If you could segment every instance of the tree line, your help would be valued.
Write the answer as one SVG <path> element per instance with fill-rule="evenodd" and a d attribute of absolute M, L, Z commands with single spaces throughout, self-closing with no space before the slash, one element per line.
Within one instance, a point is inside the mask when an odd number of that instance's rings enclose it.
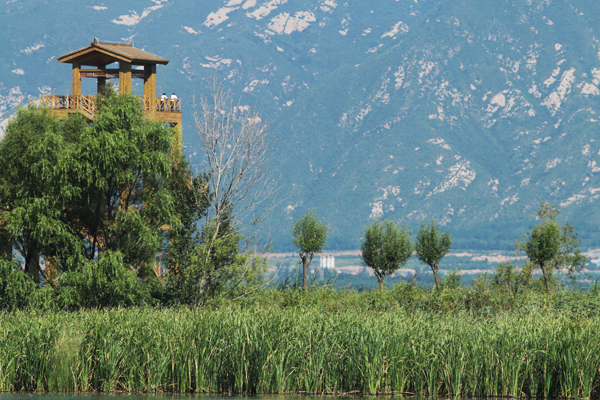
<path fill-rule="evenodd" d="M 441 234 L 439 227 L 433 219 L 430 224 L 424 222 L 418 232 L 416 243 L 411 241 L 411 231 L 405 226 L 400 226 L 389 220 L 383 221 L 376 220 L 365 228 L 364 237 L 360 246 L 360 258 L 365 266 L 372 269 L 378 281 L 379 289 L 384 289 L 384 281 L 385 277 L 394 273 L 403 266 L 415 252 L 420 261 L 430 266 L 434 276 L 436 288 L 440 289 L 439 266 L 441 260 L 451 248 L 452 240 L 449 230 Z M 303 289 L 308 291 L 308 267 L 315 254 L 322 252 L 326 244 L 328 229 L 327 225 L 319 220 L 315 212 L 311 210 L 295 221 L 292 229 L 293 243 L 300 250 L 299 254 L 303 264 Z"/>
<path fill-rule="evenodd" d="M 515 263 L 502 262 L 493 274 L 493 281 L 498 285 L 506 286 L 511 293 L 515 293 L 531 284 L 534 268 L 540 268 L 546 292 L 550 294 L 553 278 L 556 273 L 562 273 L 564 277 L 572 278 L 585 267 L 586 257 L 580 250 L 580 242 L 572 224 L 561 225 L 556 221 L 560 210 L 543 201 L 536 215 L 538 222 L 532 230 L 516 241 L 515 248 Z M 440 262 L 452 247 L 452 238 L 448 229 L 443 234 L 433 218 L 430 222 L 423 221 L 418 231 L 415 243 L 411 238 L 412 233 L 406 225 L 401 226 L 390 220 L 381 221 L 376 220 L 364 229 L 364 235 L 360 245 L 360 257 L 363 265 L 371 269 L 378 281 L 380 291 L 385 288 L 385 277 L 394 273 L 404 266 L 414 254 L 423 263 L 430 267 L 435 281 L 435 289 L 439 291 L 442 286 L 439 274 Z M 292 228 L 293 244 L 300 250 L 299 255 L 302 261 L 303 289 L 308 291 L 308 268 L 315 254 L 322 252 L 326 244 L 328 229 L 327 225 L 319 219 L 313 209 L 295 221 Z M 529 260 L 519 267 L 519 259 L 524 256 Z"/>

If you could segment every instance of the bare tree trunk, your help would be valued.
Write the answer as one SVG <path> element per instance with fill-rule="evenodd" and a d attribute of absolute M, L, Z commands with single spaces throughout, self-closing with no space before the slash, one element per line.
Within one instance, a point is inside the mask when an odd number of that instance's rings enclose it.
<path fill-rule="evenodd" d="M 550 292 L 550 278 L 549 278 L 547 269 L 546 269 L 544 264 L 541 264 L 540 266 L 542 271 L 546 287 L 548 295 Z"/>
<path fill-rule="evenodd" d="M 384 282 L 385 274 L 380 273 L 376 271 L 375 270 L 375 274 L 378 280 L 379 288 L 382 292 L 385 289 L 384 284 Z"/>
<path fill-rule="evenodd" d="M 303 254 L 304 253 L 300 253 L 300 256 L 302 260 L 303 266 L 303 290 L 306 291 L 308 290 L 308 268 L 313 258 L 313 255 L 308 256 Z"/>
<path fill-rule="evenodd" d="M 25 272 L 31 274 L 37 284 L 39 284 L 40 278 L 39 252 L 37 250 L 33 250 L 29 252 L 28 256 L 25 261 Z"/>
<path fill-rule="evenodd" d="M 441 289 L 441 285 L 438 273 L 439 265 L 436 263 L 435 263 L 431 266 L 434 277 L 436 287 L 437 291 Z"/>
<path fill-rule="evenodd" d="M 4 230 L 0 229 L 0 259 L 11 259 L 12 257 L 12 244 L 10 240 L 8 238 L 8 234 Z"/>

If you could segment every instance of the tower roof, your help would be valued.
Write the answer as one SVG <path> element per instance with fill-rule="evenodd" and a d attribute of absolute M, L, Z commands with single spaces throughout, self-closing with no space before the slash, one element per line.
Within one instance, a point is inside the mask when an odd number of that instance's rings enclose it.
<path fill-rule="evenodd" d="M 127 44 L 121 43 L 112 43 L 100 42 L 96 39 L 88 46 L 56 58 L 59 62 L 68 63 L 73 63 L 77 62 L 83 65 L 94 66 L 98 67 L 110 64 L 114 62 L 124 62 L 137 65 L 152 64 L 161 64 L 165 65 L 169 63 L 169 60 L 145 51 L 134 47 L 132 41 Z"/>

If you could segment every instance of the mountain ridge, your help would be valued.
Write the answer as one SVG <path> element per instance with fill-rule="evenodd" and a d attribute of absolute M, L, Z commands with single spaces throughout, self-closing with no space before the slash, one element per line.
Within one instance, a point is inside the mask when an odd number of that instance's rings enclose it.
<path fill-rule="evenodd" d="M 270 166 L 276 174 L 281 173 L 281 189 L 275 208 L 266 221 L 275 237 L 274 250 L 291 250 L 290 222 L 312 207 L 331 225 L 331 249 L 357 249 L 364 225 L 377 218 L 388 218 L 408 224 L 415 231 L 423 220 L 435 218 L 453 233 L 457 248 L 506 249 L 535 222 L 532 216 L 542 200 L 563 207 L 562 220 L 574 223 L 586 247 L 600 247 L 597 204 L 599 196 L 600 146 L 597 139 L 600 92 L 600 43 L 597 23 L 600 7 L 580 0 L 513 0 L 488 3 L 472 0 L 381 1 L 376 3 L 326 0 L 243 0 L 188 2 L 181 0 L 138 0 L 116 5 L 93 1 L 37 3 L 31 0 L 20 0 L 0 5 L 0 18 L 9 38 L 0 49 L 0 120 L 5 119 L 20 104 L 40 93 L 70 93 L 70 71 L 53 58 L 83 46 L 104 31 L 173 61 L 158 71 L 159 92 L 177 92 L 184 100 L 203 91 L 215 73 L 244 104 L 262 107 L 278 143 Z M 194 164 L 201 166 L 188 101 L 184 110 L 184 139 L 187 153 Z M 60 30 L 59 18 L 72 21 L 72 30 Z"/>

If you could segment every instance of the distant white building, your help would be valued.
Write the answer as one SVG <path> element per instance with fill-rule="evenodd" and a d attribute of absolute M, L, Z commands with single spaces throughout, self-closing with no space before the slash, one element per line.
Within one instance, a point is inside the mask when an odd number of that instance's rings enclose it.
<path fill-rule="evenodd" d="M 320 260 L 320 269 L 323 270 L 327 269 L 331 270 L 335 270 L 335 257 L 332 255 L 321 255 Z"/>

